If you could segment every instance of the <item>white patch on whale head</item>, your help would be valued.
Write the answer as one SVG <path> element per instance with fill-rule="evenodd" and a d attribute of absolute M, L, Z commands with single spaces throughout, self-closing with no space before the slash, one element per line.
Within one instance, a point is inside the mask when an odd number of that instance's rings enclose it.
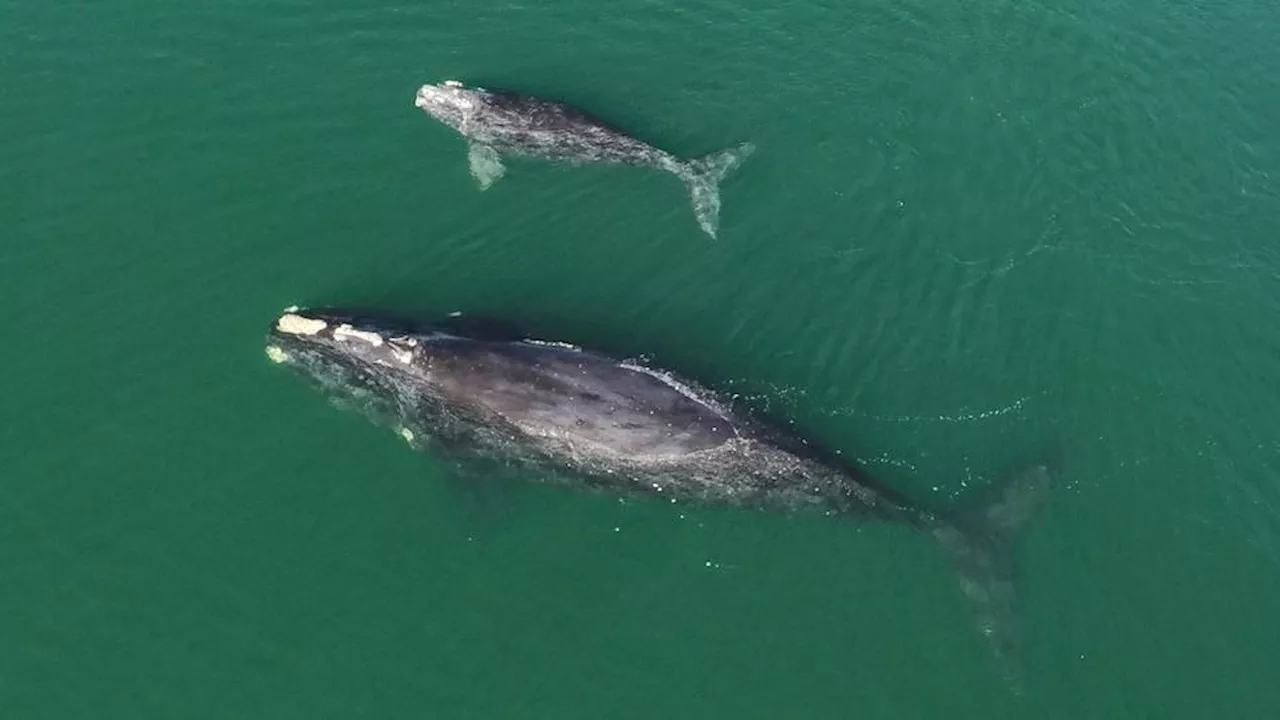
<path fill-rule="evenodd" d="M 278 331 L 296 335 L 313 335 L 324 329 L 327 325 L 324 321 L 305 317 L 289 312 L 279 318 L 276 325 Z"/>
<path fill-rule="evenodd" d="M 413 359 L 413 351 L 412 347 L 417 345 L 416 341 L 409 342 L 409 347 L 406 347 L 404 341 L 400 339 L 394 338 L 388 343 L 388 347 L 393 357 L 400 362 L 407 365 L 411 364 Z"/>
<path fill-rule="evenodd" d="M 384 340 L 381 335 L 374 332 L 358 330 L 347 324 L 343 324 L 334 329 L 333 334 L 334 339 L 339 340 L 353 339 L 363 341 L 375 347 L 379 347 L 383 344 Z"/>
<path fill-rule="evenodd" d="M 425 85 L 418 90 L 415 97 L 415 106 L 425 110 L 431 105 L 435 92 L 435 88 L 429 85 Z"/>
<path fill-rule="evenodd" d="M 415 438 L 414 433 L 409 429 L 404 427 L 400 427 L 396 432 L 407 442 L 412 444 Z"/>
<path fill-rule="evenodd" d="M 463 88 L 463 83 L 457 80 L 450 79 L 443 81 L 442 85 L 446 87 L 453 88 Z"/>
<path fill-rule="evenodd" d="M 430 112 L 434 109 L 450 107 L 463 110 L 470 110 L 476 106 L 471 96 L 473 91 L 463 88 L 460 84 L 452 85 L 447 84 L 437 85 L 424 85 L 418 90 L 415 100 L 415 106 L 425 111 Z"/>
<path fill-rule="evenodd" d="M 277 346 L 272 345 L 267 347 L 266 350 L 267 357 L 274 363 L 280 364 L 286 362 L 290 359 L 288 354 L 284 350 Z"/>

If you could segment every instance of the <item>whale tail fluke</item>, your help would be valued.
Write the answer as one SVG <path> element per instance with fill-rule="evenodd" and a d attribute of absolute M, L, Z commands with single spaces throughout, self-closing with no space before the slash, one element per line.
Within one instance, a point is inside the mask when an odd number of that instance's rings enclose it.
<path fill-rule="evenodd" d="M 1049 463 L 1039 463 L 1027 469 L 1007 482 L 992 489 L 992 493 L 934 528 L 934 534 L 949 552 L 965 595 L 969 597 L 976 612 L 979 630 L 991 644 L 1007 680 L 1015 691 L 1020 691 L 1021 658 L 1019 637 L 1016 628 L 1016 565 L 1014 561 L 1013 541 L 1037 513 L 1051 484 L 1052 472 Z"/>
<path fill-rule="evenodd" d="M 684 180 L 689 190 L 695 215 L 700 226 L 710 237 L 715 238 L 718 228 L 720 203 L 719 184 L 725 176 L 737 167 L 754 152 L 755 146 L 750 143 L 744 143 L 736 147 L 723 150 L 684 163 L 678 166 L 677 174 Z"/>

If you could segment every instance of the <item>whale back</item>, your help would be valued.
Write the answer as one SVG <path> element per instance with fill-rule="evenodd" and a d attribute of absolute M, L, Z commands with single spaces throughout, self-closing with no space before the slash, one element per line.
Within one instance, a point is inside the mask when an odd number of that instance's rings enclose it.
<path fill-rule="evenodd" d="M 663 152 L 629 135 L 615 126 L 566 104 L 506 91 L 485 91 L 481 97 L 481 106 L 470 116 L 462 133 L 472 140 L 492 147 L 501 153 L 590 162 L 661 165 L 665 156 Z"/>
<path fill-rule="evenodd" d="M 499 420 L 531 437 L 551 440 L 575 454 L 609 456 L 636 461 L 678 457 L 716 448 L 738 435 L 733 420 L 709 398 L 701 397 L 697 391 L 659 373 L 574 348 L 530 343 L 493 342 L 441 337 L 422 349 L 431 385 L 447 399 Z"/>

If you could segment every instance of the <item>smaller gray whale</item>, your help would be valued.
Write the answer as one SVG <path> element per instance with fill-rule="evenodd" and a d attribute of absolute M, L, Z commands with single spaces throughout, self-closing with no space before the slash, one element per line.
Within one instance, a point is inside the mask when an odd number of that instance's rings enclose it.
<path fill-rule="evenodd" d="M 825 452 L 782 425 L 732 409 L 707 390 L 672 373 L 560 342 L 528 338 L 512 328 L 482 330 L 450 320 L 423 325 L 357 311 L 287 309 L 266 333 L 268 358 L 300 373 L 334 400 L 392 427 L 414 447 L 454 460 L 469 482 L 485 483 L 506 469 L 525 479 L 624 496 L 779 512 L 809 512 L 839 521 L 878 520 L 909 528 L 937 541 L 949 554 L 977 613 L 979 628 L 1001 660 L 1009 680 L 1017 686 L 1018 657 L 1012 541 L 1033 515 L 1051 481 L 1050 464 L 1038 461 L 976 499 L 953 508 L 931 509 L 914 501 L 837 454 Z M 465 468 L 485 467 L 473 477 Z"/>
<path fill-rule="evenodd" d="M 647 166 L 671 172 L 683 180 L 688 188 L 697 220 L 701 228 L 714 239 L 717 233 L 720 202 L 718 183 L 755 150 L 749 142 L 693 160 L 683 160 L 632 137 L 598 119 L 565 104 L 510 92 L 467 87 L 455 80 L 421 86 L 416 96 L 415 105 L 469 140 L 469 169 L 484 190 L 506 173 L 500 156 L 515 155 L 578 163 L 587 162 Z"/>

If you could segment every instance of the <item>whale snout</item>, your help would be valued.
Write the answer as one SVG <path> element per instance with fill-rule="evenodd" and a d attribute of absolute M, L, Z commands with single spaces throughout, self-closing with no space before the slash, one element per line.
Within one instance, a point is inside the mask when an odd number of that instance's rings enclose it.
<path fill-rule="evenodd" d="M 417 342 L 409 337 L 406 328 L 391 323 L 372 320 L 357 313 L 340 311 L 306 310 L 290 307 L 275 320 L 269 333 L 267 353 L 272 360 L 279 363 L 301 354 L 322 353 L 332 361 L 352 365 L 369 363 L 394 366 L 410 365 Z"/>
<path fill-rule="evenodd" d="M 415 106 L 429 113 L 439 113 L 448 114 L 471 110 L 475 105 L 473 98 L 476 91 L 466 89 L 460 82 L 453 80 L 448 80 L 438 84 L 425 84 L 418 91 L 415 98 Z"/>
<path fill-rule="evenodd" d="M 430 106 L 435 91 L 435 87 L 431 85 L 423 85 L 417 92 L 415 99 L 415 106 L 422 109 L 425 109 Z"/>

